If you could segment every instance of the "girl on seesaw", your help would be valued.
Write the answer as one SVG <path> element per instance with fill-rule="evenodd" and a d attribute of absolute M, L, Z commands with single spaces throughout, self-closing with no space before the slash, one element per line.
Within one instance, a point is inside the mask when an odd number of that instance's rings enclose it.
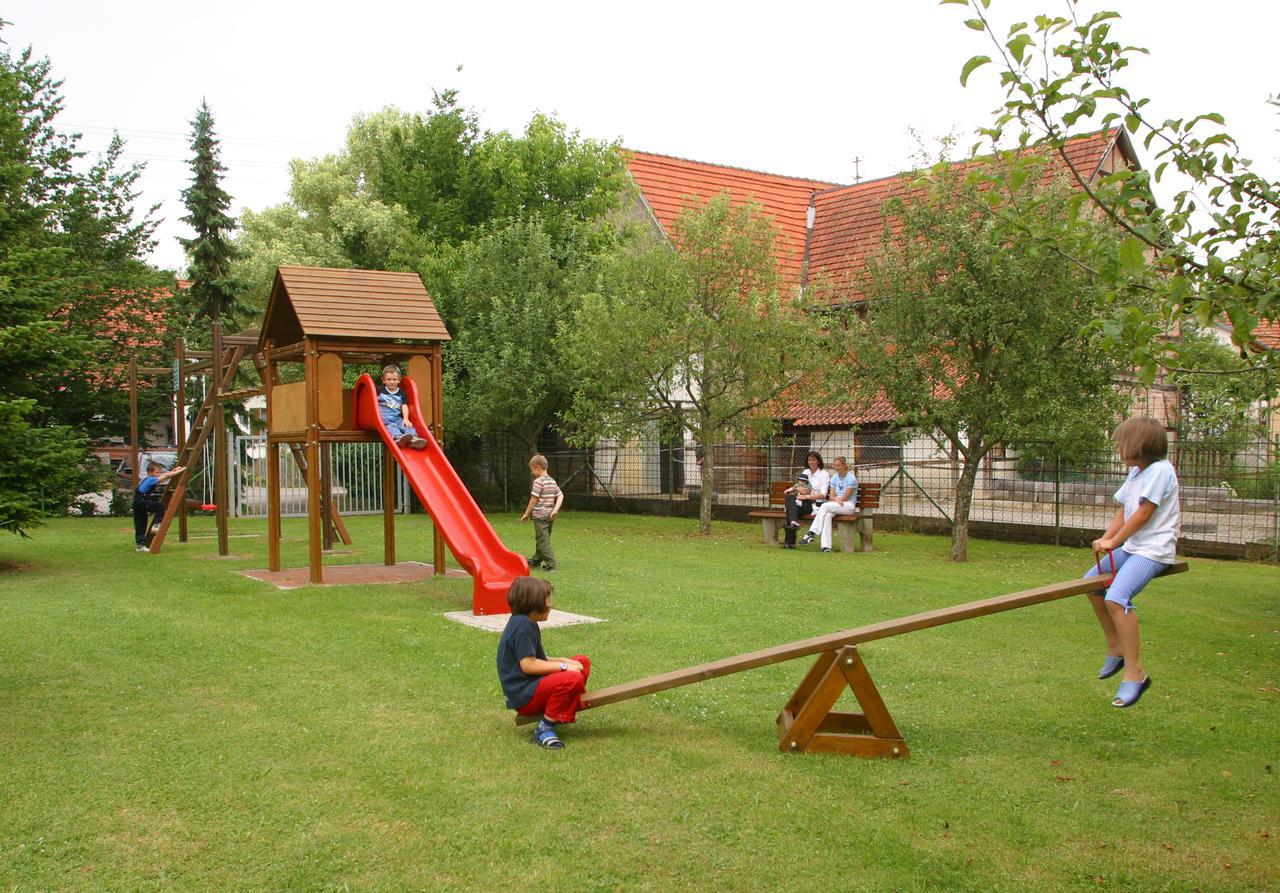
<path fill-rule="evenodd" d="M 1087 594 L 1106 638 L 1107 654 L 1098 675 L 1103 680 L 1125 670 L 1112 706 L 1123 708 L 1136 704 L 1152 682 L 1140 663 L 1138 620 L 1131 600 L 1153 579 L 1175 562 L 1175 550 L 1180 526 L 1179 483 L 1173 466 L 1166 460 L 1169 442 L 1163 425 L 1151 417 L 1133 417 L 1121 423 L 1114 433 L 1117 454 L 1129 470 L 1125 481 L 1113 496 L 1119 506 L 1104 535 L 1092 543 L 1095 553 L 1111 552 L 1112 559 L 1101 557 L 1084 577 L 1110 572 L 1113 558 L 1116 576 L 1109 588 Z"/>

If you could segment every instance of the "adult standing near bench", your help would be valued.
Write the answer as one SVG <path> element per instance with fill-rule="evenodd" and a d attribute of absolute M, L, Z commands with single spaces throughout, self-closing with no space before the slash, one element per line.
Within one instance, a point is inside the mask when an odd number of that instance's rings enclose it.
<path fill-rule="evenodd" d="M 832 530 L 835 515 L 855 514 L 858 483 L 856 476 L 848 469 L 847 460 L 842 456 L 834 459 L 835 474 L 831 476 L 827 500 L 816 511 L 812 525 L 800 544 L 805 545 L 812 543 L 816 536 L 820 536 L 820 552 L 831 552 Z"/>
<path fill-rule="evenodd" d="M 822 503 L 829 488 L 830 473 L 825 470 L 823 461 L 819 452 L 811 450 L 807 455 L 806 468 L 800 472 L 794 485 L 785 491 L 786 521 L 783 548 L 794 549 L 796 542 L 796 531 L 800 526 L 799 518 L 816 511 L 817 506 Z M 803 482 L 808 492 L 807 496 L 798 492 Z"/>

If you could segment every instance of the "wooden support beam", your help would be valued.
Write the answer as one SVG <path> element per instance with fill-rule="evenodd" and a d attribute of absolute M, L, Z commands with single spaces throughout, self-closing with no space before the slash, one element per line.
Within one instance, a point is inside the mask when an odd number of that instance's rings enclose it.
<path fill-rule="evenodd" d="M 318 395 L 316 385 L 318 373 L 318 353 L 312 344 L 308 344 L 304 357 L 306 389 L 306 416 L 307 436 L 305 450 L 308 518 L 308 549 L 309 583 L 318 584 L 323 583 L 321 498 L 319 418 Z"/>
<path fill-rule="evenodd" d="M 214 444 L 214 494 L 218 555 L 226 558 L 229 554 L 228 506 L 227 502 L 229 491 L 227 445 L 225 418 L 219 405 L 220 395 L 234 379 L 235 369 L 244 351 L 233 348 L 230 356 L 224 352 L 220 322 L 215 319 L 212 332 L 213 350 L 218 362 L 224 364 L 212 378 L 209 399 L 212 403 L 212 413 Z"/>
<path fill-rule="evenodd" d="M 219 394 L 219 400 L 224 401 L 238 400 L 256 396 L 262 396 L 265 392 L 265 388 L 261 386 L 256 387 L 249 387 L 223 392 Z"/>
<path fill-rule="evenodd" d="M 176 364 L 180 373 L 177 377 L 175 397 L 175 441 L 179 458 L 183 455 L 187 439 L 185 375 L 181 374 L 186 360 L 185 353 L 185 339 L 180 337 L 176 347 Z M 179 542 L 185 543 L 188 539 L 188 512 L 183 488 L 184 498 L 172 508 L 178 512 Z"/>
<path fill-rule="evenodd" d="M 850 645 L 835 651 L 822 653 L 778 718 L 779 746 L 783 752 L 823 752 L 872 757 L 902 758 L 908 756 L 908 748 L 872 680 L 855 646 Z M 846 687 L 851 690 L 864 713 L 837 712 L 832 709 Z"/>
<path fill-rule="evenodd" d="M 394 566 L 396 562 L 395 523 L 395 506 L 396 490 L 395 463 L 390 449 L 382 450 L 383 463 L 384 540 L 384 565 L 389 566 Z"/>

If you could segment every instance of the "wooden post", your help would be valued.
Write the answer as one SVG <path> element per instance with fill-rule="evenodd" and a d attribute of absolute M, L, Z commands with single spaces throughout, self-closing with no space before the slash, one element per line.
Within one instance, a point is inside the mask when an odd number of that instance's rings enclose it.
<path fill-rule="evenodd" d="M 137 388 L 137 364 L 136 357 L 131 356 L 129 363 L 130 426 L 130 445 L 131 479 L 132 487 L 135 492 L 141 479 L 139 465 L 140 458 L 139 441 L 139 430 Z"/>
<path fill-rule="evenodd" d="M 211 407 L 214 414 L 214 496 L 217 505 L 216 512 L 218 551 L 219 556 L 225 557 L 229 555 L 227 510 L 228 492 L 225 419 L 220 399 L 221 383 L 227 358 L 223 354 L 221 325 L 217 321 L 213 325 L 213 359 L 214 373 L 211 378 L 213 389 Z"/>
<path fill-rule="evenodd" d="M 281 570 L 280 545 L 281 534 L 280 475 L 280 445 L 270 440 L 275 427 L 273 388 L 276 382 L 275 362 L 270 355 L 270 348 L 274 346 L 272 340 L 268 339 L 265 344 L 264 358 L 265 362 L 260 368 L 266 398 L 267 458 L 268 491 L 267 496 L 268 526 L 268 566 L 271 571 Z"/>
<path fill-rule="evenodd" d="M 306 438 L 305 447 L 308 517 L 309 581 L 315 585 L 323 582 L 320 480 L 320 455 L 318 389 L 318 352 L 313 339 L 307 339 L 304 354 L 304 370 L 306 410 Z"/>
<path fill-rule="evenodd" d="M 395 533 L 395 504 L 396 500 L 395 467 L 390 449 L 385 449 L 383 453 L 384 458 L 383 479 L 384 527 L 384 565 L 393 566 L 396 562 Z"/>
<path fill-rule="evenodd" d="M 333 549 L 333 525 L 331 520 L 332 504 L 332 489 L 331 446 L 328 442 L 321 442 L 320 447 L 321 515 L 323 522 L 321 526 L 323 551 L 328 552 Z"/>
<path fill-rule="evenodd" d="M 267 451 L 268 473 L 268 565 L 270 571 L 279 571 L 281 567 L 280 547 L 281 533 L 281 511 L 280 500 L 281 492 L 280 469 L 280 445 L 269 441 Z"/>
<path fill-rule="evenodd" d="M 175 392 L 175 439 L 178 455 L 182 456 L 185 448 L 186 440 L 185 395 L 185 339 L 179 338 L 176 351 L 177 377 Z M 179 542 L 188 542 L 188 522 L 185 493 L 174 509 L 178 512 L 179 534 Z"/>

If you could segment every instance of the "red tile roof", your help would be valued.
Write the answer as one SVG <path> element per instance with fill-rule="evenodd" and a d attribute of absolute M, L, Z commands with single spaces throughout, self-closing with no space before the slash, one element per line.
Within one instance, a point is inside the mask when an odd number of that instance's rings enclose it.
<path fill-rule="evenodd" d="M 805 249 L 808 207 L 812 193 L 839 185 L 830 182 L 791 177 L 631 150 L 628 159 L 629 170 L 654 218 L 668 237 L 679 213 L 690 204 L 699 205 L 723 191 L 728 191 L 735 204 L 753 200 L 774 220 L 780 234 L 775 253 L 780 270 L 789 282 L 798 282 Z"/>
<path fill-rule="evenodd" d="M 887 400 L 878 397 L 870 406 L 856 407 L 847 405 L 806 403 L 798 400 L 789 401 L 779 417 L 791 421 L 793 427 L 816 428 L 832 428 L 888 422 L 897 419 L 899 414 Z"/>
<path fill-rule="evenodd" d="M 687 203 L 702 203 L 726 189 L 735 201 L 756 200 L 775 219 L 781 233 L 777 261 L 788 281 L 798 282 L 807 261 L 810 282 L 822 276 L 834 287 L 833 302 L 858 301 L 862 296 L 859 280 L 869 254 L 878 250 L 886 219 L 881 209 L 887 199 L 910 191 L 910 173 L 844 186 L 819 181 L 778 175 L 648 153 L 632 152 L 627 164 L 645 202 L 666 235 Z M 779 415 L 799 427 L 836 427 L 892 421 L 898 415 L 886 401 L 878 400 L 868 407 L 807 404 L 793 399 Z M 1113 147 L 1136 167 L 1136 155 L 1123 131 L 1112 129 L 1074 138 L 1067 143 L 1066 155 L 1079 172 L 1090 180 L 1097 176 Z M 1046 166 L 1045 178 L 1065 173 L 1065 163 L 1054 153 Z M 807 215 L 811 201 L 815 211 L 813 231 L 806 248 Z"/>
<path fill-rule="evenodd" d="M 825 279 L 833 291 L 832 302 L 856 302 L 863 297 L 860 280 L 865 270 L 867 257 L 878 252 L 886 223 L 896 232 L 896 221 L 886 219 L 881 209 L 887 200 L 912 192 L 910 173 L 820 192 L 814 197 L 815 219 L 808 260 L 810 282 Z M 1073 166 L 1088 179 L 1094 179 L 1113 146 L 1121 139 L 1119 130 L 1109 130 L 1074 138 L 1066 144 L 1066 153 Z M 1043 173 L 1046 179 L 1063 174 L 1067 168 L 1057 154 L 1052 154 Z M 958 162 L 957 166 L 967 166 L 971 162 Z M 1131 153 L 1126 145 L 1120 151 Z"/>
<path fill-rule="evenodd" d="M 1261 322 L 1255 328 L 1253 334 L 1254 340 L 1260 344 L 1272 350 L 1280 349 L 1280 322 Z"/>

